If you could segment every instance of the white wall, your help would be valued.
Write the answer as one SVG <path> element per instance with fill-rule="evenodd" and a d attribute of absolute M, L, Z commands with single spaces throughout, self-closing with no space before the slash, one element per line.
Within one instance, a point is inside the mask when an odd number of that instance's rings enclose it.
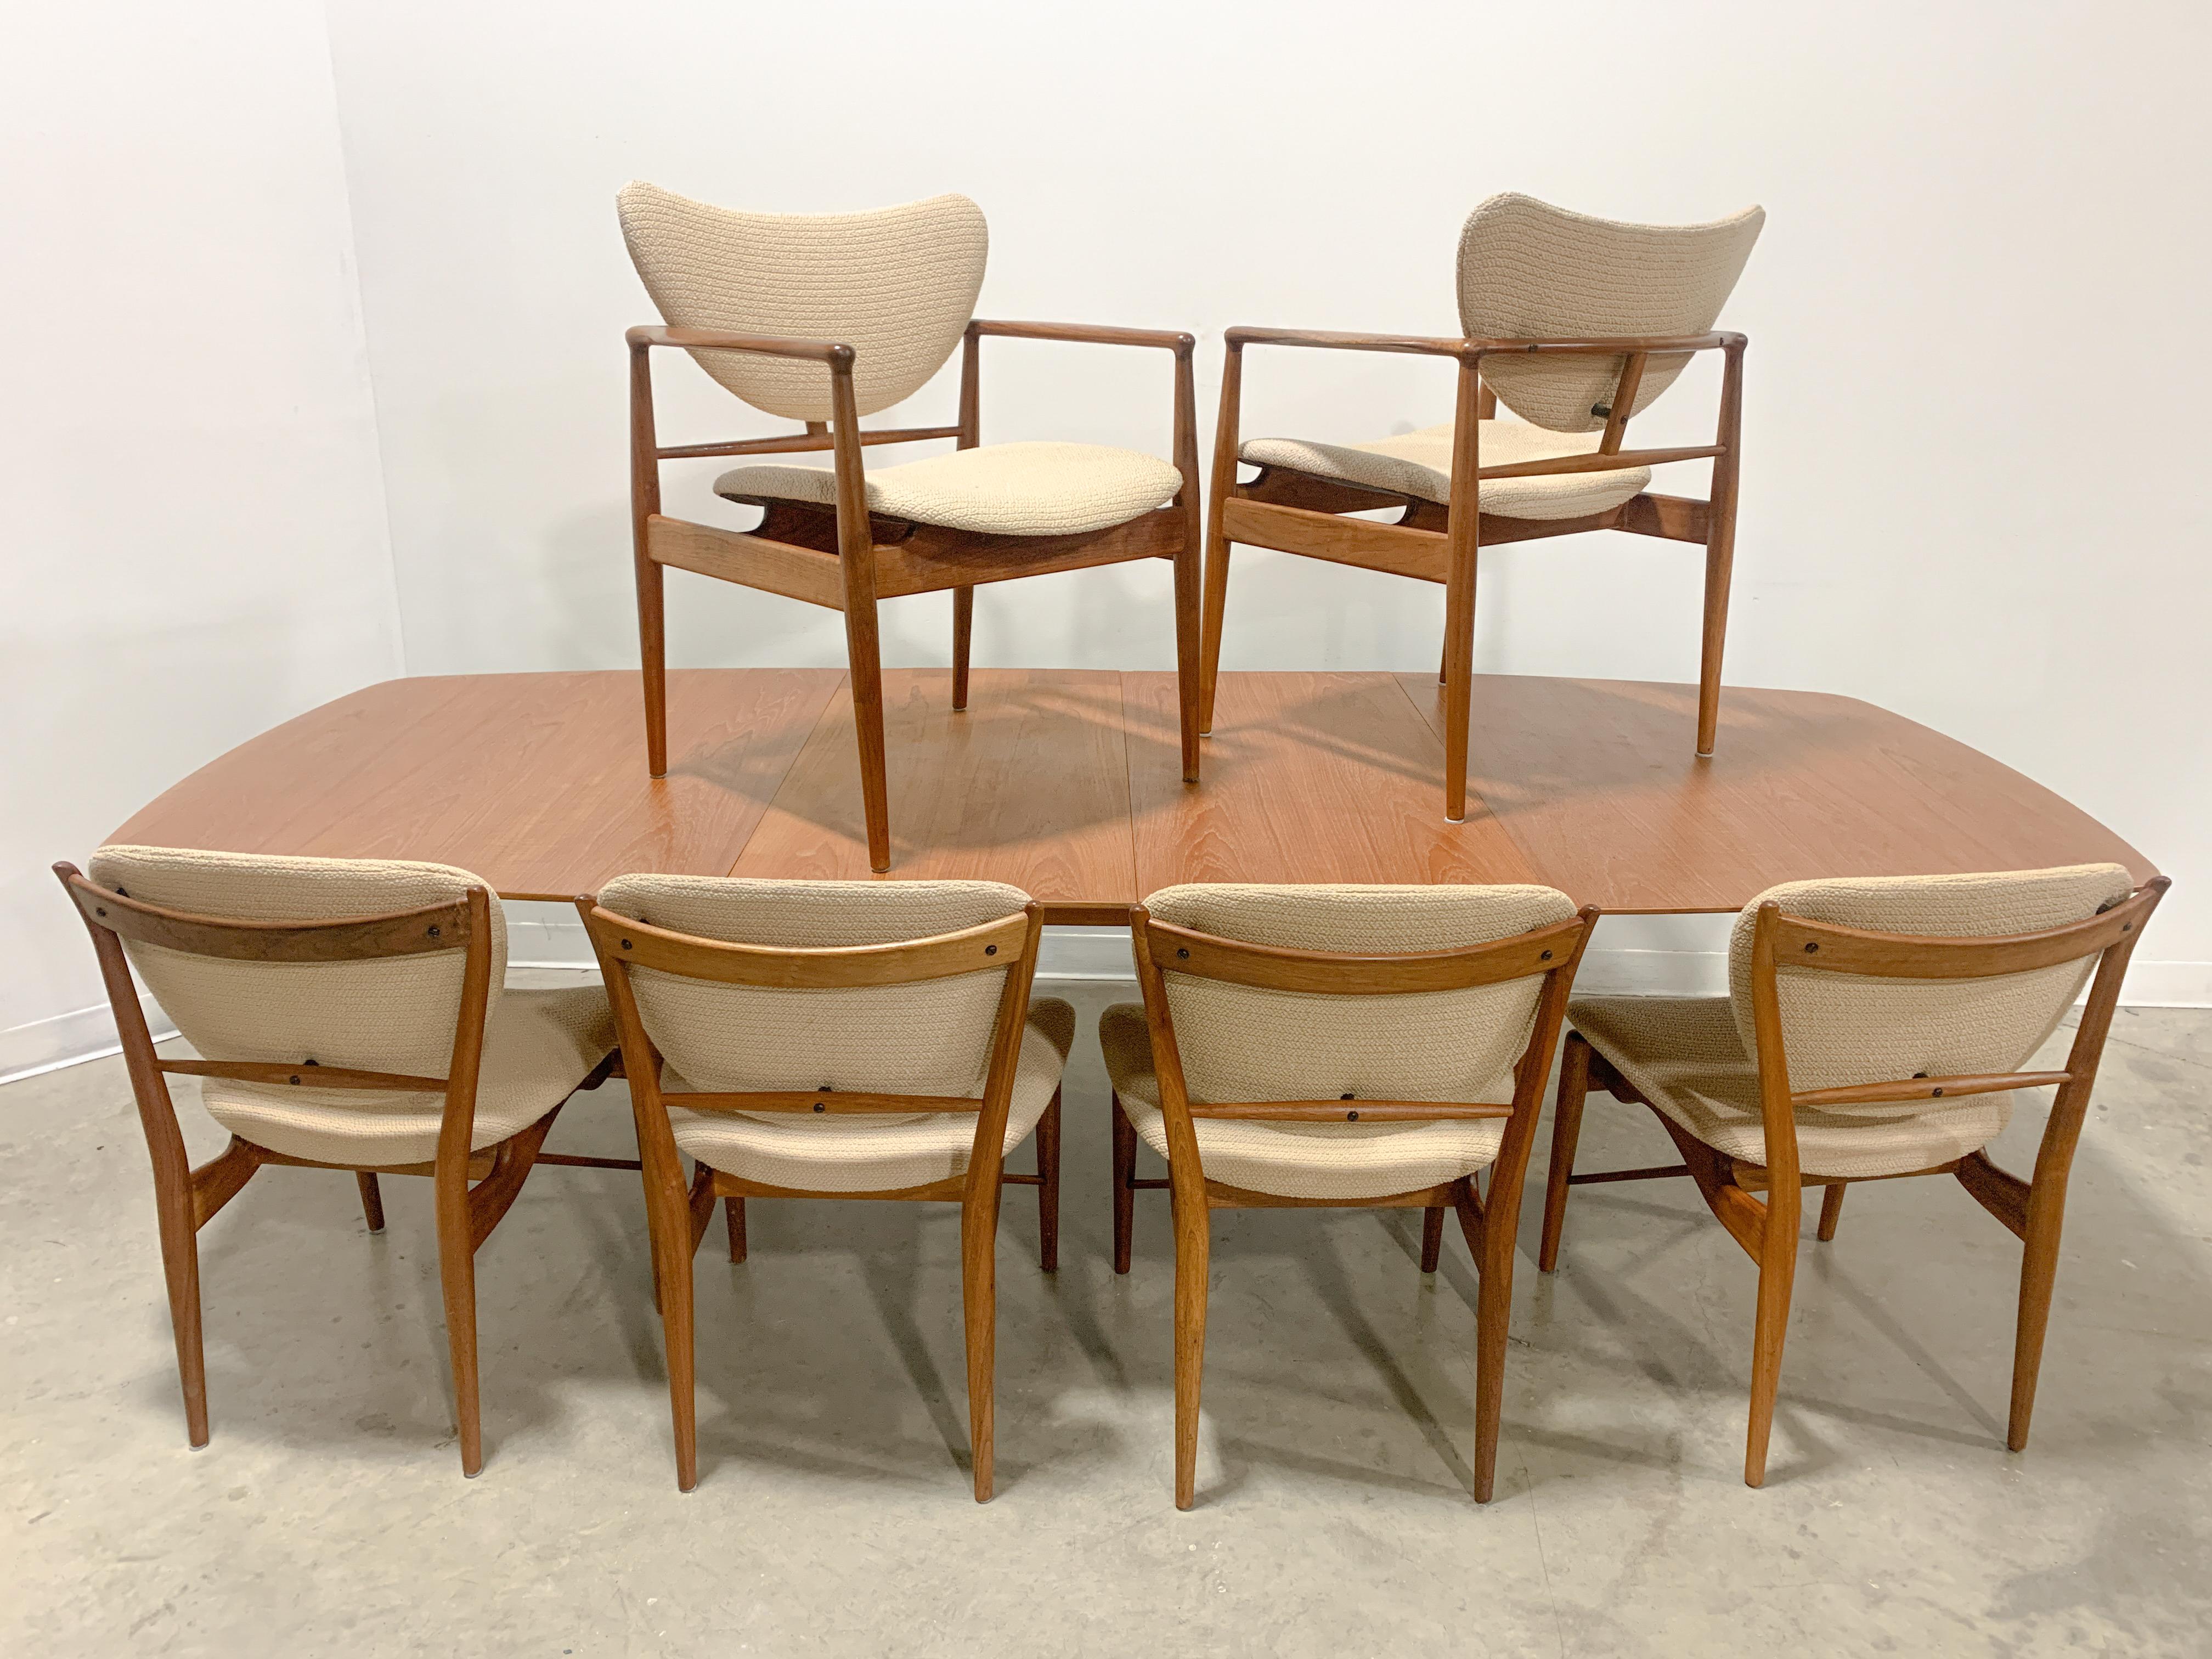
<path fill-rule="evenodd" d="M 9 394 L 0 400 L 0 686 L 7 717 L 0 722 L 0 1075 L 113 1040 L 84 931 L 46 866 L 84 854 L 158 791 L 241 739 L 349 689 L 401 672 L 401 651 L 325 31 L 313 7 L 234 1 L 219 9 L 14 9 L 0 64 L 0 201 L 7 252 L 0 349 Z"/>
<path fill-rule="evenodd" d="M 453 8 L 416 0 L 331 0 L 334 49 L 410 662 L 419 671 L 632 664 L 620 330 L 651 315 L 617 239 L 611 197 L 633 175 L 725 204 L 828 211 L 961 189 L 983 204 L 994 231 L 984 313 L 1182 326 L 1200 332 L 1201 406 L 1212 407 L 1223 326 L 1236 320 L 1449 332 L 1454 237 L 1469 204 L 1504 187 L 1620 216 L 1690 220 L 1762 201 L 1770 226 L 1725 319 L 1753 336 L 1732 679 L 1867 696 L 1987 750 L 2082 804 L 2180 876 L 2152 951 L 2212 995 L 2212 782 L 2201 725 L 2209 700 L 2205 332 L 2197 327 L 2212 189 L 2197 70 L 2212 40 L 2203 8 L 2041 6 L 1443 6 L 796 7 Z M 1477 659 L 1488 669 L 1682 678 L 1695 672 L 1696 556 L 1636 538 L 1601 536 L 1486 556 Z M 1231 666 L 1419 666 L 1435 661 L 1441 605 L 1425 586 L 1255 554 L 1238 568 L 1225 655 Z M 1164 666 L 1171 660 L 1164 571 L 1122 568 L 983 590 L 976 648 L 981 662 Z M 986 347 L 985 434 L 1164 442 L 1166 365 L 1152 356 L 1000 343 Z M 1247 427 L 1355 439 L 1447 417 L 1449 368 L 1419 362 L 1253 353 Z M 842 638 L 830 612 L 677 575 L 672 652 L 678 663 L 837 663 Z M 661 363 L 668 441 L 769 429 L 685 363 Z M 948 602 L 900 600 L 885 618 L 892 661 L 947 659 Z M 1687 380 L 1649 423 L 1654 438 L 1707 417 L 1701 385 Z M 744 521 L 705 492 L 714 462 L 671 490 L 675 510 Z M 911 405 L 923 417 L 951 410 L 950 372 Z"/>

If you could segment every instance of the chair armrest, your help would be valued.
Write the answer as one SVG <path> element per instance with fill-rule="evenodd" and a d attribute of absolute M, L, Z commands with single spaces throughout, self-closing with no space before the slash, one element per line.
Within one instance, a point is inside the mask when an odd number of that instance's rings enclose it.
<path fill-rule="evenodd" d="M 835 368 L 849 368 L 856 354 L 848 344 L 793 337 L 752 335 L 714 330 L 657 325 L 641 325 L 627 330 L 625 339 L 634 351 L 657 346 L 684 349 L 734 350 L 786 358 L 823 362 Z"/>
<path fill-rule="evenodd" d="M 1375 334 L 1346 331 L 1286 329 L 1237 325 L 1225 330 L 1224 342 L 1232 350 L 1249 344 L 1259 344 L 1462 357 L 1472 343 L 1458 338 Z"/>
<path fill-rule="evenodd" d="M 1589 355 L 1612 356 L 1666 354 L 1718 349 L 1741 349 L 1748 337 L 1740 333 L 1718 331 L 1693 336 L 1673 337 L 1632 337 L 1598 338 L 1479 339 L 1465 342 L 1470 356 L 1479 357 L 1523 355 Z"/>
<path fill-rule="evenodd" d="M 970 337 L 994 336 L 1006 337 L 1164 349 L 1184 356 L 1194 350 L 1194 337 L 1187 332 L 1137 329 L 1103 325 L 973 319 L 966 330 Z"/>

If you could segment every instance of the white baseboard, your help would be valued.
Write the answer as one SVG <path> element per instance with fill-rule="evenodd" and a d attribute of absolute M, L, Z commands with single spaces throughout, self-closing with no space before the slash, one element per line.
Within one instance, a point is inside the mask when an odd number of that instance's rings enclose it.
<path fill-rule="evenodd" d="M 1728 991 L 1724 944 L 1730 917 L 1607 917 L 1577 975 L 1577 989 L 1601 994 L 1718 996 Z M 119 1051 L 108 1006 L 104 1003 L 0 1032 L 0 1084 Z M 509 967 L 589 969 L 594 963 L 580 921 L 559 905 L 508 904 Z M 1048 927 L 1037 966 L 1040 979 L 1134 981 L 1128 937 L 1125 930 L 1104 927 Z M 2131 1007 L 2212 1008 L 2212 962 L 2151 962 L 2132 963 L 2120 1000 Z M 149 997 L 141 1001 L 156 1038 L 174 1036 L 173 1029 Z"/>
<path fill-rule="evenodd" d="M 0 1031 L 0 1084 L 119 1053 L 120 1045 L 110 1006 L 104 1001 L 91 1006 Z M 175 1036 L 175 1030 L 150 997 L 141 995 L 141 1006 L 156 1041 Z"/>

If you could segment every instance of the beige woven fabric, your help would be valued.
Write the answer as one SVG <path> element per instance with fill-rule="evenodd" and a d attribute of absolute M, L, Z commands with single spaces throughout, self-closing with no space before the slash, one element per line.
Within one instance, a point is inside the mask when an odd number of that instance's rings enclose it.
<path fill-rule="evenodd" d="M 2037 932 L 2086 920 L 2129 894 L 2132 881 L 2122 866 L 2101 864 L 2028 872 L 1923 877 L 1835 878 L 1783 884 L 1756 897 L 1740 915 L 1731 937 L 1729 999 L 1577 998 L 1570 1006 L 1571 1022 L 1663 1112 L 1717 1149 L 1762 1165 L 1767 1160 L 1758 1103 L 1749 959 L 1759 906 L 1771 899 L 1792 915 L 1872 931 L 1945 937 L 1994 936 Z M 2056 1028 L 2094 965 L 2089 959 L 2027 973 L 1952 981 L 1850 975 L 1777 964 L 1789 1083 L 1794 1092 L 1912 1078 L 2002 1073 L 2022 1068 Z M 1899 1173 L 1958 1158 L 1989 1142 L 2008 1121 L 2015 1097 L 2008 1093 L 1887 1104 L 1850 1105 L 1798 1113 L 1801 1167 L 1808 1173 L 1857 1176 Z"/>
<path fill-rule="evenodd" d="M 668 1113 L 678 1149 L 709 1166 L 751 1182 L 805 1192 L 892 1192 L 965 1174 L 973 1152 L 977 1121 L 973 1115 L 947 1113 L 877 1117 L 695 1113 L 672 1103 Z M 1073 1038 L 1075 1015 L 1072 1006 L 1054 999 L 1033 999 L 1023 1040 L 1001 1150 L 1010 1155 L 1030 1136 L 1058 1089 Z M 699 1086 L 664 1068 L 663 1088 L 680 1090 Z"/>
<path fill-rule="evenodd" d="M 1514 192 L 1492 197 L 1474 210 L 1463 228 L 1457 258 L 1462 325 L 1468 337 L 1505 339 L 1691 335 L 1711 330 L 1760 233 L 1765 215 L 1757 206 L 1711 223 L 1671 226 L 1622 222 L 1573 213 Z M 1480 373 L 1503 404 L 1526 420 L 1559 432 L 1585 432 L 1604 425 L 1593 406 L 1609 404 L 1624 365 L 1622 357 L 1533 356 L 1484 358 Z M 1678 354 L 1648 358 L 1633 407 L 1639 412 L 1672 384 L 1689 359 Z"/>
<path fill-rule="evenodd" d="M 1360 445 L 1338 446 L 1292 439 L 1264 438 L 1244 441 L 1239 459 L 1250 465 L 1281 468 L 1441 503 L 1449 501 L 1454 424 L 1447 423 Z M 1484 514 L 1526 520 L 1559 520 L 1603 512 L 1632 498 L 1648 486 L 1652 476 L 1649 468 L 1480 481 L 1479 503 Z M 1516 422 L 1483 421 L 1479 434 L 1479 460 L 1484 465 L 1511 465 L 1595 451 L 1602 434 L 1563 434 Z"/>
<path fill-rule="evenodd" d="M 854 388 L 859 414 L 878 412 L 913 394 L 945 363 L 972 315 L 988 254 L 988 232 L 981 210 L 957 193 L 872 211 L 830 215 L 763 214 L 719 209 L 639 181 L 620 191 L 617 206 L 629 252 L 653 301 L 668 324 L 846 343 L 854 348 Z M 765 411 L 801 420 L 827 420 L 831 414 L 829 370 L 821 363 L 723 351 L 693 352 L 705 371 L 737 396 Z"/>
<path fill-rule="evenodd" d="M 285 963 L 224 961 L 125 942 L 132 964 L 180 1032 L 202 1056 L 228 1060 L 299 1062 L 442 1078 L 450 1066 L 465 967 L 464 951 L 362 963 Z M 236 920 L 313 920 L 392 912 L 454 900 L 483 882 L 464 870 L 424 863 L 262 856 L 114 845 L 94 855 L 91 878 L 165 908 Z M 611 1017 L 599 991 L 502 992 L 507 945 L 502 909 L 490 906 L 493 953 L 490 998 L 471 1145 L 482 1148 L 509 1137 L 559 1105 L 615 1043 Z M 206 1079 L 201 1095 L 211 1116 L 240 1137 L 286 1155 L 344 1164 L 425 1162 L 434 1155 L 444 1098 L 440 1093 L 322 1090 Z"/>
<path fill-rule="evenodd" d="M 1767 1161 L 1755 1066 L 1739 1037 L 1728 999 L 1607 996 L 1571 999 L 1570 1023 L 1656 1107 L 1700 1141 L 1735 1158 L 1763 1167 Z M 1911 1115 L 1877 1119 L 1802 1109 L 1796 1116 L 1801 1171 L 1808 1175 L 1867 1179 L 1930 1167 L 1972 1152 L 1992 1140 L 2008 1121 L 2012 1096 L 1971 1097 Z"/>
<path fill-rule="evenodd" d="M 1357 1097 L 1504 1103 L 1512 1098 L 1512 1072 L 1533 1026 L 1540 981 L 1534 978 L 1461 991 L 1387 997 L 1276 993 L 1169 973 L 1164 981 L 1188 1089 L 1194 1102 Z M 1312 950 L 1407 954 L 1486 942 L 1572 918 L 1572 902 L 1551 888 L 1225 884 L 1169 887 L 1146 900 L 1157 920 L 1246 942 Z M 1280 1125 L 1201 1120 L 1195 1125 L 1202 1165 L 1209 1177 L 1287 1197 L 1379 1197 L 1457 1178 L 1494 1160 L 1503 1133 L 1502 1119 L 1437 1123 Z M 1138 1133 L 1164 1155 L 1166 1138 L 1147 1046 L 1116 1029 L 1109 1063 Z"/>
<path fill-rule="evenodd" d="M 629 975 L 643 1023 L 670 1069 L 693 1090 L 731 1091 L 822 1089 L 981 1097 L 1005 970 L 987 971 L 908 985 L 841 989 L 767 989 L 708 982 L 639 969 Z M 644 875 L 619 878 L 599 895 L 605 909 L 665 928 L 718 940 L 797 948 L 880 944 L 928 938 L 1018 915 L 1030 901 L 1021 889 L 985 881 L 812 882 Z M 957 1151 L 963 1169 L 975 1127 L 968 1116 L 869 1120 L 775 1115 L 743 1119 L 684 1114 L 678 1142 L 711 1164 L 750 1178 L 826 1191 L 883 1190 L 883 1170 L 902 1156 L 937 1172 L 893 1184 L 910 1185 L 957 1172 L 942 1163 Z M 1024 1136 L 1048 1099 L 1068 1045 L 1025 1042 L 1017 1095 Z M 772 1165 L 805 1171 L 805 1181 L 788 1181 L 753 1172 Z M 1053 1018 L 1041 1006 L 1031 1029 L 1050 1034 Z"/>
<path fill-rule="evenodd" d="M 1182 488 L 1182 475 L 1172 464 L 1152 456 L 1111 447 L 1058 442 L 1019 442 L 976 447 L 891 467 L 869 469 L 865 472 L 866 502 L 872 513 L 964 531 L 1013 535 L 1073 534 L 1127 522 L 1172 500 Z M 760 465 L 736 468 L 716 479 L 715 492 L 730 500 L 763 504 L 776 499 L 834 505 L 836 477 L 829 468 L 793 465 Z"/>

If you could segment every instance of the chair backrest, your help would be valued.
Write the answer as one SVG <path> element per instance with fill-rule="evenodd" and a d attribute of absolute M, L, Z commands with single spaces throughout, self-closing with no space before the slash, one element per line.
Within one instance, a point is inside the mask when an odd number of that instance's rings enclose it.
<path fill-rule="evenodd" d="M 611 940 L 594 929 L 603 959 L 622 966 L 644 1034 L 691 1091 L 725 1093 L 802 1091 L 981 1098 L 1001 1024 L 1010 973 L 1019 972 L 1024 1003 L 1033 961 L 1016 943 L 993 942 L 933 976 L 852 983 L 856 947 L 915 945 L 1024 918 L 1031 901 L 1019 888 L 975 881 L 853 882 L 634 875 L 611 881 L 596 897 L 600 912 L 641 926 Z M 686 951 L 665 936 L 755 949 L 718 963 L 710 952 Z M 912 971 L 883 951 L 878 958 L 892 975 Z M 644 964 L 655 959 L 684 965 L 688 972 Z M 704 976 L 718 970 L 744 974 L 742 981 Z"/>
<path fill-rule="evenodd" d="M 1185 1087 L 1192 1103 L 1352 1099 L 1474 1103 L 1511 1100 L 1515 1066 L 1528 1047 L 1550 961 L 1518 977 L 1453 989 L 1375 993 L 1357 971 L 1340 966 L 1316 978 L 1342 989 L 1287 990 L 1176 971 L 1175 950 L 1156 951 Z M 1462 950 L 1575 921 L 1574 903 L 1557 890 L 1534 885 L 1479 886 L 1194 884 L 1161 889 L 1145 900 L 1150 921 L 1247 945 L 1342 956 L 1399 957 Z"/>
<path fill-rule="evenodd" d="M 2085 941 L 2078 955 L 2029 969 L 1954 978 L 1838 971 L 1839 940 L 1820 953 L 1820 941 L 1810 939 L 1776 957 L 1775 986 L 1789 1085 L 1795 1094 L 1925 1078 L 1990 1076 L 2019 1071 L 2050 1036 L 2087 981 L 2101 947 Z M 1764 892 L 1741 913 L 1733 930 L 1729 953 L 1731 1007 L 1747 1053 L 1758 1054 L 1753 959 L 1760 908 L 1771 902 L 1785 917 L 1878 934 L 1993 941 L 2085 924 L 2129 899 L 2133 881 L 2118 864 L 2095 864 L 2033 871 L 1917 877 L 1831 878 L 1785 883 Z M 1927 1100 L 1823 1104 L 1826 1112 L 1879 1118 L 1925 1111 Z M 1994 965 L 2002 958 L 1994 947 L 1985 959 Z"/>
<path fill-rule="evenodd" d="M 630 257 L 653 302 L 668 325 L 837 342 L 854 348 L 853 378 L 857 412 L 866 416 L 900 402 L 925 384 L 948 359 L 974 313 L 988 254 L 988 228 L 977 204 L 957 193 L 866 212 L 825 215 L 764 214 L 720 209 L 641 182 L 631 182 L 617 196 L 618 215 Z M 801 420 L 826 421 L 831 414 L 829 374 L 820 363 L 708 349 L 691 354 L 711 376 L 741 399 L 767 412 Z"/>
<path fill-rule="evenodd" d="M 1516 192 L 1487 198 L 1469 215 L 1462 232 L 1457 267 L 1461 321 L 1467 337 L 1492 339 L 1591 338 L 1698 335 L 1711 329 L 1764 226 L 1764 209 L 1753 206 L 1713 222 L 1679 226 L 1638 224 L 1580 215 Z M 1584 432 L 1602 427 L 1626 361 L 1621 356 L 1486 356 L 1480 374 L 1502 403 L 1531 423 L 1559 432 Z M 1671 385 L 1689 360 L 1685 354 L 1650 355 L 1645 363 L 1630 413 L 1639 412 Z"/>
<path fill-rule="evenodd" d="M 108 905 L 81 890 L 72 893 L 90 922 L 117 933 L 131 964 L 181 1034 L 208 1063 L 385 1073 L 427 1080 L 447 1079 L 465 1021 L 477 1031 L 500 995 L 507 952 L 503 914 L 480 878 L 451 866 L 393 860 L 349 860 L 118 845 L 100 848 L 88 871 L 91 884 L 116 898 Z M 233 1095 L 282 1100 L 289 1111 L 361 1108 L 400 1091 L 300 1086 L 226 1076 L 206 1085 Z M 483 1005 L 466 996 L 470 963 L 481 951 L 485 958 Z M 476 940 L 469 920 L 471 893 L 482 895 L 488 938 Z"/>

